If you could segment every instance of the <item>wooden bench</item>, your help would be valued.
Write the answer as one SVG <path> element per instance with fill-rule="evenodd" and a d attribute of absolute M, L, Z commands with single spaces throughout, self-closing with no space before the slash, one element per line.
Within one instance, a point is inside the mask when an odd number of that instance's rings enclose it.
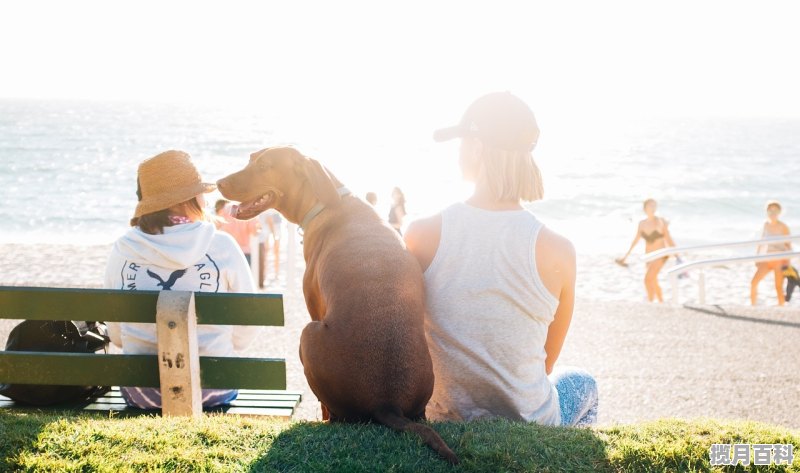
<path fill-rule="evenodd" d="M 286 364 L 282 358 L 198 357 L 196 324 L 263 326 L 284 326 L 283 300 L 281 294 L 199 293 L 172 291 L 134 291 L 17 287 L 0 287 L 0 319 L 61 320 L 100 320 L 108 322 L 157 323 L 158 355 L 92 354 L 0 351 L 0 383 L 19 384 L 80 385 L 160 387 L 162 394 L 162 413 L 166 415 L 200 416 L 200 388 L 240 389 L 239 397 L 229 405 L 205 411 L 249 415 L 291 416 L 300 399 L 300 391 L 286 391 Z M 116 412 L 122 414 L 136 414 L 152 412 L 126 407 L 117 388 L 106 395 L 88 402 L 53 408 Z M 0 395 L 0 408 L 24 407 Z"/>

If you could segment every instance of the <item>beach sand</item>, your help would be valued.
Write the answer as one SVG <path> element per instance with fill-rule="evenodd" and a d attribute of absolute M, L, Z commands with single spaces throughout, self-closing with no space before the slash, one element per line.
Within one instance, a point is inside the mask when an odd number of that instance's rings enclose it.
<path fill-rule="evenodd" d="M 697 310 L 685 307 L 621 301 L 597 300 L 582 296 L 580 283 L 575 313 L 559 364 L 582 367 L 597 377 L 600 393 L 599 424 L 628 423 L 664 417 L 692 418 L 699 417 L 760 420 L 794 428 L 800 427 L 800 308 L 748 307 L 737 305 L 705 306 Z M 0 249 L 0 285 L 98 288 L 102 286 L 105 263 L 111 246 L 1 244 Z M 286 283 L 286 260 L 282 265 L 282 275 L 265 292 L 283 292 L 285 298 L 286 326 L 268 328 L 245 355 L 281 357 L 286 358 L 288 389 L 304 390 L 304 398 L 296 414 L 297 419 L 320 419 L 319 404 L 307 387 L 298 356 L 299 335 L 309 319 L 300 287 L 304 263 L 298 253 L 292 282 Z M 5 340 L 14 321 L 0 321 L 0 343 Z"/>

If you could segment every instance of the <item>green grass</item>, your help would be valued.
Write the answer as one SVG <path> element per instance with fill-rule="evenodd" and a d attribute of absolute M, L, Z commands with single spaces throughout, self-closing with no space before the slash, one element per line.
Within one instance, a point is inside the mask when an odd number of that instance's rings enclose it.
<path fill-rule="evenodd" d="M 759 471 L 800 471 L 800 432 L 760 423 L 705 420 L 692 421 L 666 420 L 640 424 L 593 429 L 556 428 L 502 421 L 434 424 L 435 428 L 461 459 L 461 467 L 451 467 L 411 435 L 395 433 L 376 425 L 332 425 L 302 422 L 291 423 L 265 419 L 246 419 L 233 416 L 208 416 L 200 420 L 148 417 L 108 418 L 95 415 L 51 414 L 2 410 L 0 414 L 0 471 L 175 471 L 383 471 L 398 472 L 477 471 L 484 472 L 507 471 L 710 471 L 708 448 L 713 443 L 791 443 L 795 445 L 795 461 L 792 467 L 760 467 Z M 742 467 L 730 468 L 724 471 L 752 471 Z"/>

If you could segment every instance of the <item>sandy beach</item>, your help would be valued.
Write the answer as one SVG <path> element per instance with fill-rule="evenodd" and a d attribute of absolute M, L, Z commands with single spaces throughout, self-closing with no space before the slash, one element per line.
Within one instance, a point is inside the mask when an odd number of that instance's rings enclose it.
<path fill-rule="evenodd" d="M 800 343 L 800 308 L 750 307 L 733 304 L 717 306 L 689 307 L 594 299 L 583 295 L 579 284 L 579 295 L 571 328 L 559 364 L 583 367 L 596 376 L 600 391 L 599 424 L 627 423 L 663 417 L 694 418 L 748 419 L 768 422 L 800 429 Z M 109 245 L 2 244 L 0 248 L 0 285 L 101 288 Z M 247 352 L 252 355 L 283 357 L 287 360 L 289 389 L 304 390 L 305 396 L 295 416 L 299 419 L 319 419 L 319 406 L 305 381 L 297 354 L 300 332 L 309 319 L 299 285 L 303 269 L 302 257 L 297 256 L 293 281 L 286 282 L 286 254 L 284 250 L 281 277 L 265 290 L 285 293 L 286 327 L 267 328 L 262 338 Z M 609 275 L 610 285 L 625 286 L 625 294 L 636 275 L 618 271 Z M 3 321 L 0 325 L 0 341 L 4 341 L 14 321 Z"/>

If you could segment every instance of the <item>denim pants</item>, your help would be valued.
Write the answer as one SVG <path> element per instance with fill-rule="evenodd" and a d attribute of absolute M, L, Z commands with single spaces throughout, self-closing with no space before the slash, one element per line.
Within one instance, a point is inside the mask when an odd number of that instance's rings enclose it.
<path fill-rule="evenodd" d="M 559 393 L 559 403 L 562 421 L 560 425 L 583 427 L 588 426 L 596 422 L 598 407 L 598 390 L 596 381 L 591 375 L 582 369 L 571 367 L 555 367 L 553 371 L 548 377 Z"/>
<path fill-rule="evenodd" d="M 161 408 L 161 392 L 159 388 L 120 387 L 121 394 L 126 403 L 130 406 L 142 409 L 154 409 Z M 238 396 L 238 390 L 220 389 L 202 389 L 202 403 L 203 407 L 213 407 L 228 404 Z"/>

